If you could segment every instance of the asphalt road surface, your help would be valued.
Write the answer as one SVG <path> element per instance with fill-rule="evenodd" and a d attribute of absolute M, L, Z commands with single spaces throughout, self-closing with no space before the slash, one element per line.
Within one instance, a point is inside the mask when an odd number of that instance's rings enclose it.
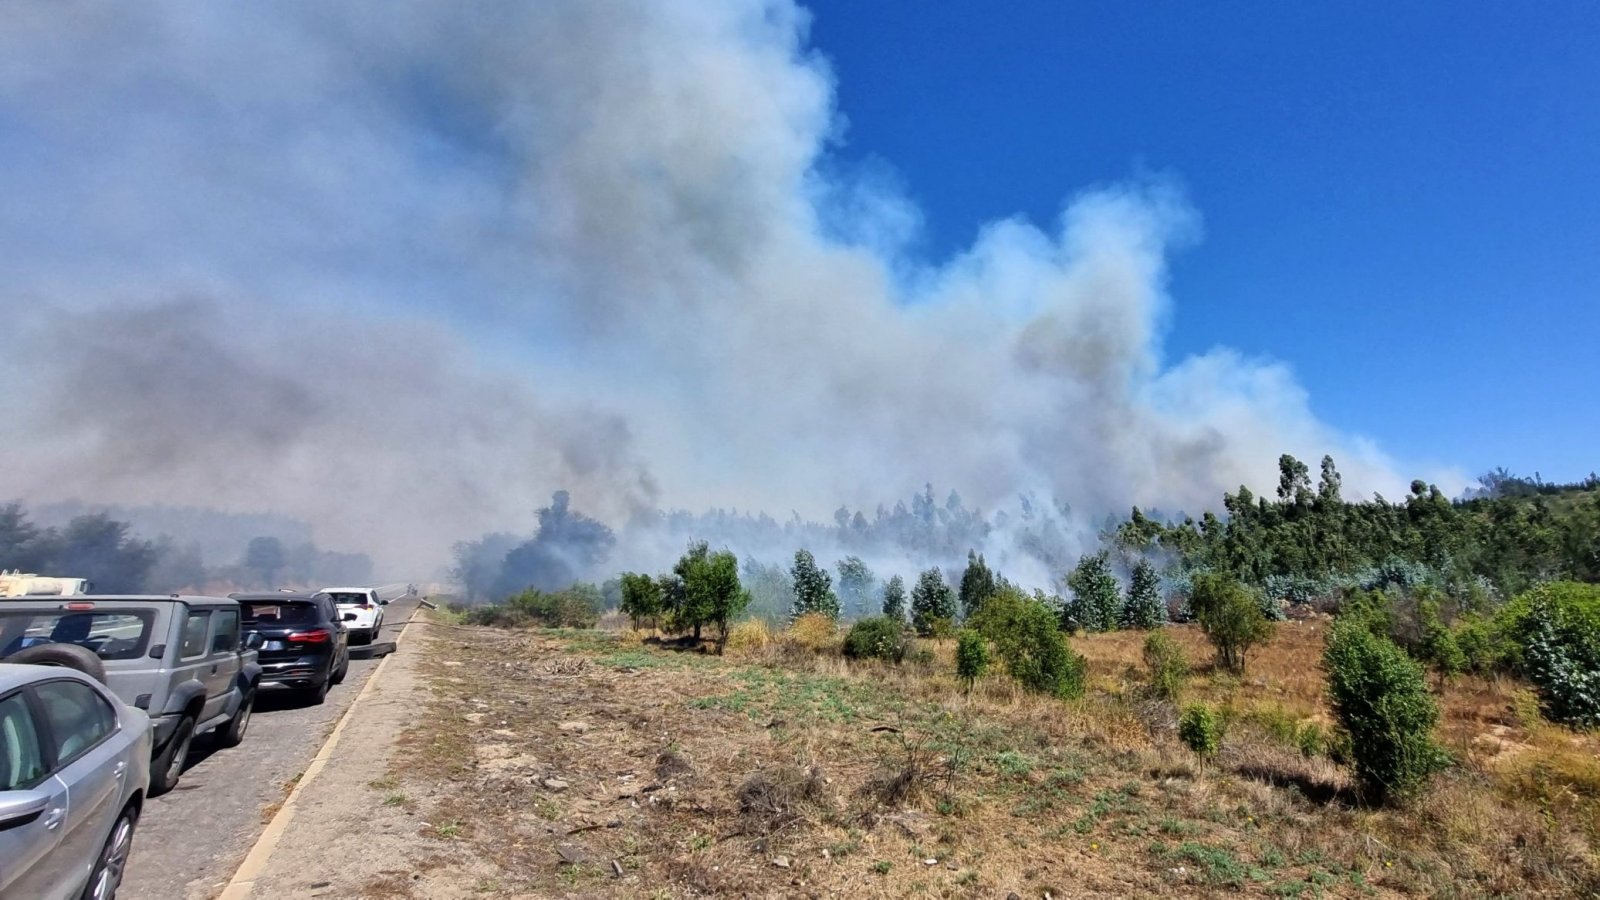
<path fill-rule="evenodd" d="M 128 900 L 196 900 L 214 897 L 227 882 L 297 778 L 316 753 L 379 661 L 353 658 L 345 681 L 331 690 L 324 704 L 310 707 L 287 691 L 262 690 L 243 744 L 229 750 L 212 750 L 209 740 L 197 738 L 180 783 L 171 793 L 147 801 L 135 836 L 133 850 L 119 897 Z M 395 600 L 384 607 L 384 624 L 378 641 L 391 641 L 418 606 L 415 599 L 403 598 L 406 584 L 381 586 L 380 597 Z"/>

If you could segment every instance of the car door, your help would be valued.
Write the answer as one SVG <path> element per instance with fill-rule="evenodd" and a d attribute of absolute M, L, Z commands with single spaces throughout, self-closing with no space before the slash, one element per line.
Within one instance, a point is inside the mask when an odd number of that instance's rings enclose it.
<path fill-rule="evenodd" d="M 194 679 L 201 684 L 206 694 L 199 722 L 207 721 L 218 713 L 226 699 L 217 695 L 214 682 L 215 675 L 210 650 L 212 610 L 203 608 L 186 607 L 184 620 L 181 626 L 179 651 L 177 657 L 175 685 Z"/>
<path fill-rule="evenodd" d="M 66 788 L 65 818 L 59 827 L 62 836 L 47 868 L 55 872 L 55 884 L 65 890 L 64 896 L 77 896 L 120 810 L 118 805 L 128 765 L 123 744 L 112 739 L 118 729 L 116 712 L 98 690 L 80 681 L 62 679 L 37 683 L 31 688 L 40 717 L 46 748 L 54 762 L 54 778 Z"/>
<path fill-rule="evenodd" d="M 54 869 L 55 853 L 61 841 L 68 800 L 65 784 L 50 775 L 44 744 L 32 705 L 25 690 L 18 690 L 0 699 L 0 799 L 20 798 L 24 791 L 44 794 L 45 806 L 37 815 L 20 817 L 0 825 L 0 896 L 46 898 L 60 895 L 63 889 L 56 881 L 60 874 Z"/>
<path fill-rule="evenodd" d="M 238 608 L 219 608 L 212 611 L 210 625 L 210 649 L 209 670 L 201 670 L 208 696 L 205 718 L 225 712 L 230 701 L 240 666 L 238 651 L 240 639 L 240 618 Z"/>

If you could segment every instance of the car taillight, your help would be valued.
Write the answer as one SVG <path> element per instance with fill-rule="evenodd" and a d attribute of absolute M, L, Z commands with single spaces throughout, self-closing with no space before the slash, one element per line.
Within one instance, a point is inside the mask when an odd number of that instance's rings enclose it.
<path fill-rule="evenodd" d="M 294 643 L 325 643 L 331 641 L 331 632 L 326 629 L 317 629 L 309 631 L 290 633 L 285 640 Z"/>

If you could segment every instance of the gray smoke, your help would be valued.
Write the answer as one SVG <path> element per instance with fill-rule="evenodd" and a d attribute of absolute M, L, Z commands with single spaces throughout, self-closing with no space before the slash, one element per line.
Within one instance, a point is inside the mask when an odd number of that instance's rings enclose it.
<path fill-rule="evenodd" d="M 1143 181 L 1078 193 L 1049 230 L 1016 219 L 993 223 L 957 258 L 929 266 L 901 251 L 917 220 L 915 205 L 877 180 L 828 178 L 818 164 L 845 133 L 827 64 L 806 43 L 807 13 L 784 0 L 718 3 L 574 2 L 530 4 L 9 4 L 0 20 L 0 309 L 18 337 L 1 364 L 0 433 L 9 448 L 0 497 L 269 509 L 314 521 L 319 545 L 371 551 L 386 568 L 443 562 L 452 540 L 494 530 L 529 533 L 535 508 L 564 487 L 577 507 L 618 525 L 658 507 L 790 510 L 824 521 L 841 501 L 857 508 L 912 495 L 926 482 L 956 487 L 975 509 L 1010 507 L 1023 492 L 1070 505 L 1085 536 L 1104 513 L 1136 504 L 1197 512 L 1240 483 L 1271 486 L 1278 453 L 1336 456 L 1351 492 L 1398 490 L 1404 482 L 1380 450 L 1319 422 L 1287 367 L 1220 349 L 1178 361 L 1163 358 L 1169 248 L 1198 237 L 1198 217 L 1170 183 Z M 633 541 L 636 565 L 662 565 L 649 541 Z"/>

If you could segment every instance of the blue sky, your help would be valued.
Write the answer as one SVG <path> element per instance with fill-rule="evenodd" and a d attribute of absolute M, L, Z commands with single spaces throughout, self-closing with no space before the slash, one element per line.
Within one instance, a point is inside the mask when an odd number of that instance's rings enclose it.
<path fill-rule="evenodd" d="M 968 245 L 982 222 L 1017 214 L 1049 226 L 1065 199 L 1084 188 L 1151 172 L 1176 178 L 1204 219 L 1204 239 L 1178 253 L 1173 264 L 1171 358 L 1223 344 L 1289 362 L 1310 394 L 1315 411 L 1334 426 L 1370 436 L 1400 459 L 1458 465 L 1474 473 L 1499 465 L 1566 481 L 1600 468 L 1600 347 L 1600 7 L 1590 3 L 1492 4 L 1163 4 L 1012 2 L 981 15 L 978 4 L 815 0 L 811 40 L 833 67 L 846 128 L 836 161 L 888 166 L 925 215 L 919 253 L 937 260 Z"/>

